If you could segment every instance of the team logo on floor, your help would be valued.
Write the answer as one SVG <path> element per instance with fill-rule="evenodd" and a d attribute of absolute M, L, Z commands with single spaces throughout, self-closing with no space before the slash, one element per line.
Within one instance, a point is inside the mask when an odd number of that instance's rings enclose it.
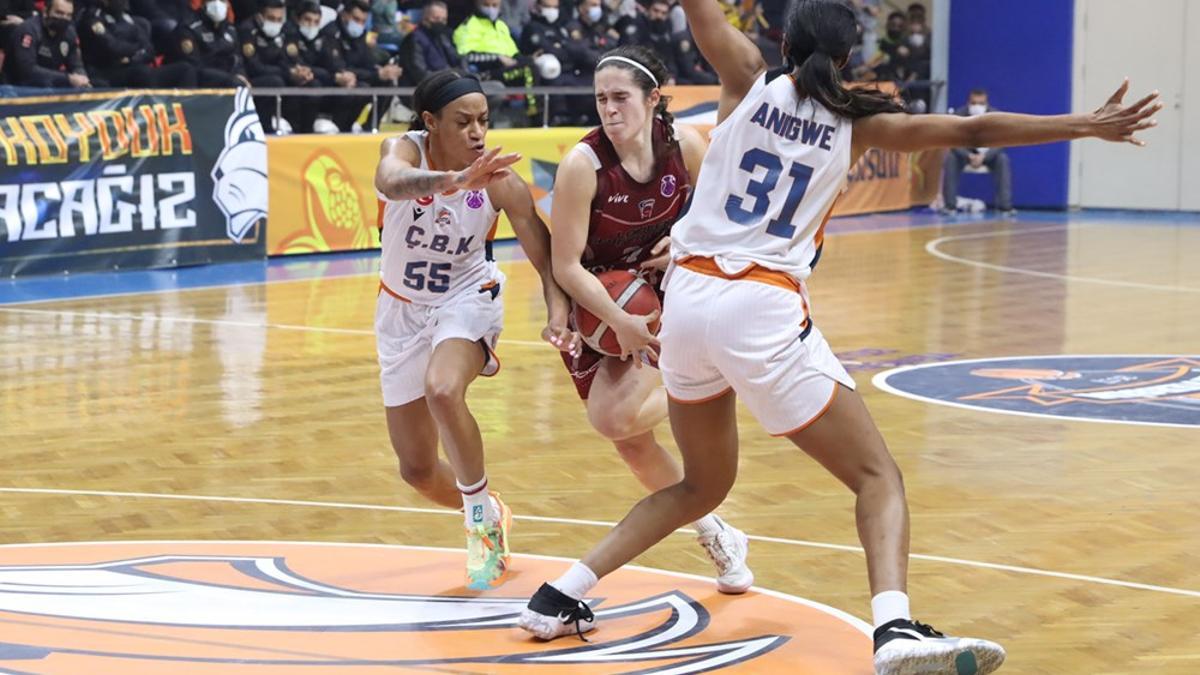
<path fill-rule="evenodd" d="M 97 542 L 84 544 L 3 546 L 0 570 L 0 672 L 82 672 L 161 673 L 177 667 L 189 673 L 266 672 L 330 673 L 363 672 L 614 673 L 696 673 L 712 671 L 870 673 L 869 626 L 837 609 L 770 591 L 753 591 L 737 597 L 719 595 L 712 580 L 630 567 L 606 578 L 589 600 L 601 622 L 586 642 L 571 636 L 544 644 L 515 628 L 516 617 L 540 582 L 560 574 L 569 561 L 517 555 L 509 581 L 500 590 L 477 594 L 463 588 L 463 552 L 398 546 L 264 542 Z"/>
<path fill-rule="evenodd" d="M 872 380 L 877 387 L 898 395 L 934 403 L 1006 413 L 1096 421 L 1173 426 L 1200 426 L 1200 356 L 1103 356 L 1057 355 L 968 360 L 908 366 L 880 373 Z"/>

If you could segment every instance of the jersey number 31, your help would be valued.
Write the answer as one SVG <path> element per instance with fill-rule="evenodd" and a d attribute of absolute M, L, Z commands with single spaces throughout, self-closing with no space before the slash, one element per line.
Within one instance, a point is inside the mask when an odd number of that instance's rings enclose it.
<path fill-rule="evenodd" d="M 760 148 L 753 148 L 744 154 L 739 165 L 741 170 L 751 174 L 752 178 L 746 188 L 746 196 L 731 194 L 725 202 L 725 213 L 730 220 L 743 225 L 757 225 L 767 213 L 770 207 L 772 195 L 778 184 L 783 168 L 783 162 L 778 156 Z M 793 237 L 797 228 L 791 222 L 808 188 L 814 168 L 794 161 L 789 170 L 791 184 L 778 217 L 769 221 L 765 232 L 771 235 L 789 239 Z M 752 179 L 759 168 L 765 168 L 766 172 L 762 180 Z M 754 199 L 750 209 L 745 208 L 747 197 Z"/>

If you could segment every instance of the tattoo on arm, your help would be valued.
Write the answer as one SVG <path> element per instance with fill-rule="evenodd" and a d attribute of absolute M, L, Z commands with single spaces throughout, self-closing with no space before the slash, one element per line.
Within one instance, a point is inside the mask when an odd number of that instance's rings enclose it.
<path fill-rule="evenodd" d="M 416 198 L 451 189 L 454 185 L 457 173 L 453 172 L 430 171 L 408 167 L 404 167 L 393 171 L 384 179 L 384 187 L 381 191 L 391 200 L 403 200 Z"/>

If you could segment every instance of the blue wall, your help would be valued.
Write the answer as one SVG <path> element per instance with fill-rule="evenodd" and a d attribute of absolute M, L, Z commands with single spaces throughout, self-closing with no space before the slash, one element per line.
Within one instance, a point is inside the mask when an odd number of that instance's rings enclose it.
<path fill-rule="evenodd" d="M 962 107 L 971 88 L 982 87 L 988 89 L 992 106 L 1003 111 L 1042 114 L 1070 113 L 1073 74 L 1072 61 L 1075 0 L 951 0 L 948 104 L 956 109 Z M 1019 208 L 1065 208 L 1068 203 L 1069 150 L 1067 143 L 1009 149 L 1013 167 L 1014 204 Z"/>

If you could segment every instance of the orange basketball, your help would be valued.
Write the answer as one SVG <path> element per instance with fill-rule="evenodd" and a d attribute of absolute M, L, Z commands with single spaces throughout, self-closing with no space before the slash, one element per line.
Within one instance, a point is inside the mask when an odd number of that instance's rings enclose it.
<path fill-rule="evenodd" d="M 597 277 L 605 287 L 613 301 L 625 311 L 634 315 L 647 316 L 661 309 L 661 304 L 653 288 L 644 280 L 633 273 L 625 270 L 613 270 L 598 274 Z M 596 316 L 576 303 L 573 310 L 574 324 L 588 346 L 600 353 L 610 356 L 621 356 L 621 350 L 616 334 Z M 649 327 L 651 333 L 657 334 L 661 322 L 657 318 Z"/>

